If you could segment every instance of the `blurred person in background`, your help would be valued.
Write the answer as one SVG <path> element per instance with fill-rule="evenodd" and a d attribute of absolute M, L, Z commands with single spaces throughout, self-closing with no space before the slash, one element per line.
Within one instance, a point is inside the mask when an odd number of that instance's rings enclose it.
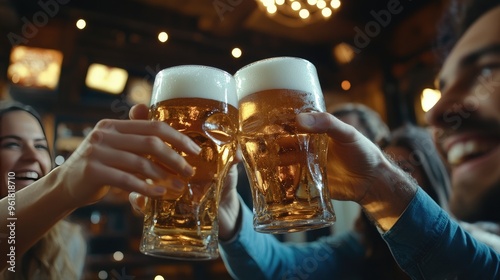
<path fill-rule="evenodd" d="M 378 146 L 385 144 L 388 140 L 390 133 L 389 129 L 385 122 L 381 118 L 380 114 L 371 108 L 361 103 L 344 103 L 334 108 L 331 113 L 333 115 L 340 120 L 354 127 L 366 137 Z"/>

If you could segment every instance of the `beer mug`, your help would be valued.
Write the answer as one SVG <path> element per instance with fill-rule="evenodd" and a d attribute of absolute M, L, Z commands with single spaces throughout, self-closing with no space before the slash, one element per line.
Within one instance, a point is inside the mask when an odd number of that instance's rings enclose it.
<path fill-rule="evenodd" d="M 250 183 L 254 210 L 254 227 L 256 231 L 270 233 L 280 233 L 302 231 L 324 227 L 334 224 L 336 217 L 328 190 L 326 173 L 328 138 L 327 134 L 316 134 L 297 132 L 296 115 L 303 112 L 325 112 L 324 99 L 314 65 L 307 60 L 291 57 L 276 57 L 255 62 L 244 67 L 235 73 L 239 103 L 239 133 L 238 140 L 242 150 L 243 160 Z"/>
<path fill-rule="evenodd" d="M 157 74 L 153 88 L 150 110 L 150 119 L 164 122 L 188 136 L 201 147 L 200 155 L 190 155 L 182 154 L 195 170 L 194 176 L 188 178 L 175 174 L 155 184 L 166 185 L 174 178 L 184 183 L 181 191 L 168 191 L 166 195 L 160 199 L 148 199 L 140 248 L 141 252 L 148 255 L 177 259 L 202 260 L 214 259 L 218 257 L 218 207 L 223 181 L 235 156 L 237 146 L 238 116 L 235 80 L 231 74 L 216 68 L 196 65 L 185 65 L 164 69 Z"/>

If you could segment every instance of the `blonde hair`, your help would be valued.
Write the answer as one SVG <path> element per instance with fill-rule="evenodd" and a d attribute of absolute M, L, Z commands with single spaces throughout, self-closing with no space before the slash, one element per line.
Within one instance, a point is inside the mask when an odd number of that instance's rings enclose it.
<path fill-rule="evenodd" d="M 85 261 L 86 249 L 86 245 L 80 226 L 63 220 L 59 222 L 22 256 L 16 268 L 16 272 L 12 272 L 5 269 L 0 273 L 0 279 L 10 280 L 41 279 L 80 279 L 81 277 Z"/>

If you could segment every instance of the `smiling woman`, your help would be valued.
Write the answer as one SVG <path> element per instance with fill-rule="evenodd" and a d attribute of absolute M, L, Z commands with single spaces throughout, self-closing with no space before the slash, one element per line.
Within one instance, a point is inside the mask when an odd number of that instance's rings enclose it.
<path fill-rule="evenodd" d="M 12 172 L 15 173 L 17 189 L 22 188 L 34 181 L 48 172 L 51 167 L 51 161 L 47 143 L 41 124 L 37 120 L 35 116 L 27 110 L 22 110 L 20 106 L 19 109 L 11 110 L 1 114 L 2 119 L 1 138 L 2 171 Z M 29 162 L 26 158 L 33 158 Z M 2 172 L 2 175 L 7 173 Z M 16 107 L 9 107 L 13 109 Z"/>
<path fill-rule="evenodd" d="M 190 138 L 163 122 L 153 122 L 148 119 L 148 109 L 146 105 L 132 107 L 131 115 L 140 118 L 135 120 L 119 120 L 113 119 L 101 120 L 63 164 L 52 169 L 52 163 L 45 134 L 38 114 L 30 107 L 15 103 L 0 103 L 0 154 L 1 160 L 0 187 L 1 191 L 0 206 L 0 236 L 8 237 L 0 243 L 0 252 L 8 252 L 0 254 L 0 279 L 80 279 L 86 247 L 78 227 L 63 220 L 76 209 L 101 200 L 108 192 L 111 186 L 118 187 L 129 192 L 134 191 L 150 197 L 159 197 L 166 193 L 165 187 L 155 184 L 149 184 L 144 178 L 159 181 L 172 173 L 190 176 L 194 173 L 193 167 L 182 157 L 180 153 L 192 155 L 199 153 L 201 149 Z M 9 180 L 16 186 L 15 191 L 9 194 Z M 144 154 L 152 155 L 155 161 L 145 158 Z M 13 195 L 16 200 L 9 200 Z"/>
<path fill-rule="evenodd" d="M 1 211 L 8 211 L 8 266 L 0 274 L 0 279 L 80 279 L 84 262 L 86 245 L 80 230 L 78 226 L 63 220 L 60 221 L 23 255 L 16 255 L 16 224 L 17 220 L 16 205 L 16 192 L 36 181 L 48 173 L 52 168 L 51 158 L 44 130 L 38 113 L 28 106 L 19 103 L 3 102 L 0 105 L 0 157 L 2 164 L 0 168 L 0 198 L 8 197 L 8 208 Z"/>

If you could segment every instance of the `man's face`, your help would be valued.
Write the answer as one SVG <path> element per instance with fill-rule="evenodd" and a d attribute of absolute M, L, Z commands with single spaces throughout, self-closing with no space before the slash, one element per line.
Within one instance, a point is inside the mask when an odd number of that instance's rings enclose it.
<path fill-rule="evenodd" d="M 455 46 L 443 66 L 440 76 L 440 83 L 442 98 L 427 115 L 429 123 L 435 127 L 435 139 L 437 145 L 450 165 L 453 189 L 450 204 L 450 209 L 459 219 L 468 220 L 500 220 L 500 6 L 485 14 L 470 27 Z"/>

